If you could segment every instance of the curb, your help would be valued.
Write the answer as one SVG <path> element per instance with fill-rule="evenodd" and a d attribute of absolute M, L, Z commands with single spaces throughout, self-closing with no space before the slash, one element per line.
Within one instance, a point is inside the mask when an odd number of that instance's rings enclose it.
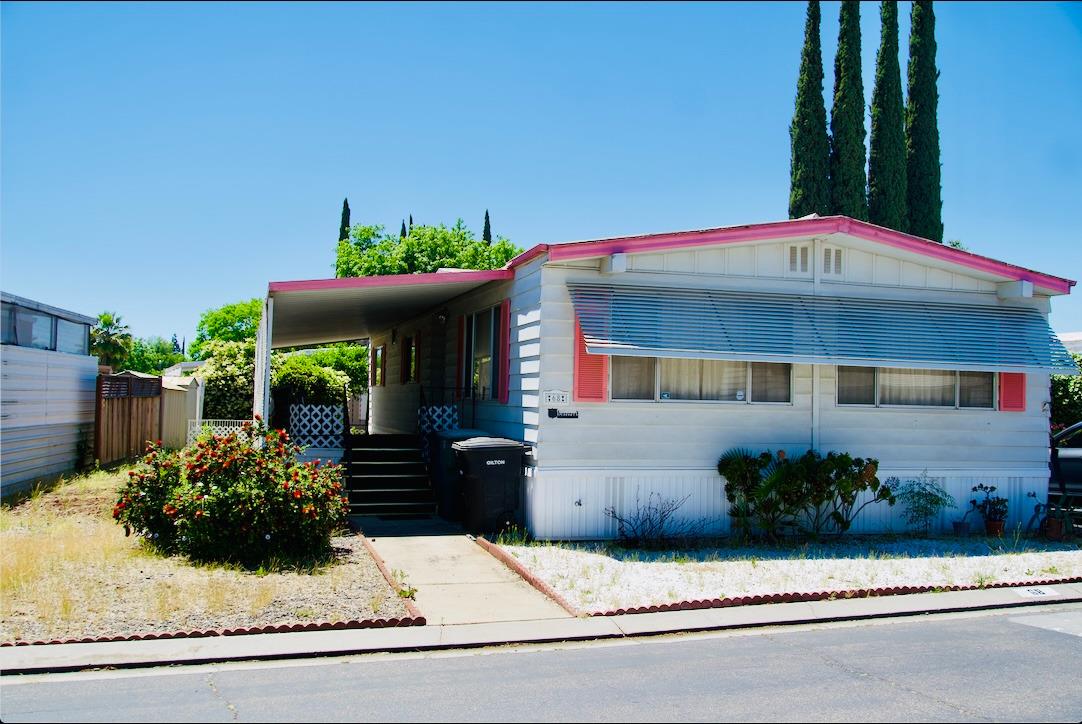
<path fill-rule="evenodd" d="M 1016 582 L 1001 582 L 983 586 L 973 585 L 938 586 L 908 586 L 801 593 L 760 594 L 752 596 L 718 599 L 688 600 L 673 603 L 591 612 L 585 615 L 593 617 L 605 617 L 651 613 L 762 605 L 766 604 L 808 602 L 841 599 L 867 598 L 939 592 L 952 592 L 1069 584 L 1082 582 L 1082 577 L 1063 578 Z"/>
<path fill-rule="evenodd" d="M 536 589 L 559 605 L 566 611 L 576 618 L 594 615 L 578 610 L 567 601 L 546 583 L 526 568 L 514 557 L 497 545 L 490 542 L 482 536 L 473 538 L 478 545 Z"/>
<path fill-rule="evenodd" d="M 391 587 L 401 598 L 415 625 L 425 626 L 427 621 L 410 597 L 402 595 L 404 590 L 389 572 L 385 562 L 375 549 L 363 531 L 359 533 L 362 543 L 376 564 L 384 578 Z"/>

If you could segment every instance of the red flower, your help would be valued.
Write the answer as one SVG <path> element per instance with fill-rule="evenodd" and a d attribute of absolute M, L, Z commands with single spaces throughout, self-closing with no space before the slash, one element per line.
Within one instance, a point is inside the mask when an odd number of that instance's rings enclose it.
<path fill-rule="evenodd" d="M 284 490 L 288 490 L 290 489 L 290 485 L 289 481 L 287 481 L 283 483 L 283 488 Z"/>
<path fill-rule="evenodd" d="M 293 495 L 295 499 L 298 499 L 302 497 L 302 494 L 300 490 L 293 490 Z"/>

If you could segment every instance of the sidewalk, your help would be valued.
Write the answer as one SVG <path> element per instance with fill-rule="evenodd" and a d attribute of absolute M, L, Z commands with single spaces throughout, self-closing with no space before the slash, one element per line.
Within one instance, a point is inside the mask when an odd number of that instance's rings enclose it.
<path fill-rule="evenodd" d="M 1065 603 L 1082 603 L 1082 584 L 1059 584 L 1052 586 L 1009 588 L 765 605 L 587 618 L 558 617 L 526 620 L 398 628 L 250 635 L 191 639 L 29 646 L 0 649 L 0 672 L 6 674 L 75 670 L 108 667 L 142 667 L 260 659 L 264 660 L 477 647 L 516 644 L 589 640 L 754 627 L 778 626 Z"/>

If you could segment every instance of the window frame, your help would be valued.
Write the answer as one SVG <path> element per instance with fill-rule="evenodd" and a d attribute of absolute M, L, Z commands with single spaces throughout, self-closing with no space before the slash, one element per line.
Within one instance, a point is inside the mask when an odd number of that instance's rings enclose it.
<path fill-rule="evenodd" d="M 372 373 L 370 385 L 374 387 L 386 387 L 386 363 L 387 345 L 385 343 L 372 348 Z"/>
<path fill-rule="evenodd" d="M 478 401 L 500 401 L 500 385 L 504 383 L 500 374 L 500 367 L 502 351 L 502 334 L 501 313 L 502 303 L 494 305 L 488 305 L 464 314 L 462 377 L 460 381 L 462 392 L 462 399 L 470 399 Z M 489 312 L 491 326 L 490 343 L 490 384 L 487 390 L 488 394 L 479 397 L 473 383 L 473 375 L 475 362 L 474 353 L 477 317 Z"/>
<path fill-rule="evenodd" d="M 652 357 L 641 355 L 655 360 L 653 399 L 644 398 L 636 399 L 612 398 L 613 373 L 611 363 L 607 383 L 607 402 L 620 404 L 633 403 L 648 403 L 711 405 L 745 405 L 794 406 L 794 364 L 782 362 L 765 362 L 765 364 L 784 364 L 789 366 L 789 400 L 776 402 L 752 400 L 752 360 L 716 360 L 718 361 L 741 362 L 745 364 L 745 400 L 661 399 L 661 369 L 664 359 L 690 359 L 700 362 L 700 391 L 701 389 L 701 363 L 715 360 L 703 358 L 682 358 Z"/>
<path fill-rule="evenodd" d="M 877 366 L 873 367 L 874 403 L 845 403 L 839 402 L 840 369 L 844 367 L 866 367 L 870 365 L 835 365 L 835 407 L 874 409 L 904 409 L 972 411 L 984 412 L 996 410 L 999 390 L 999 374 L 995 372 L 984 371 L 992 377 L 991 405 L 987 406 L 960 406 L 961 387 L 960 382 L 962 370 L 935 370 L 938 371 L 948 371 L 954 373 L 954 406 L 942 405 L 896 404 L 881 404 L 880 370 L 883 368 Z"/>

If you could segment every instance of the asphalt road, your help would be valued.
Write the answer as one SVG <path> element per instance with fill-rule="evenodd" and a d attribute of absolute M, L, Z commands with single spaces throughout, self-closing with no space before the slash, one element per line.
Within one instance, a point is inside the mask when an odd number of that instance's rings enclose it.
<path fill-rule="evenodd" d="M 384 655 L 334 659 L 1 678 L 0 717 L 4 721 L 515 721 L 526 720 L 615 721 L 667 720 L 816 721 L 1082 721 L 1082 605 L 1063 605 L 995 613 L 941 616 L 870 623 L 648 639 L 563 646 L 414 655 Z"/>

